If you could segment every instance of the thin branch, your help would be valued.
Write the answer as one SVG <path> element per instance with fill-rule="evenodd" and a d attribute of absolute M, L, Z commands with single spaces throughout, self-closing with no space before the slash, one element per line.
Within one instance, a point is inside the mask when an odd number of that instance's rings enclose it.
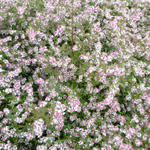
<path fill-rule="evenodd" d="M 73 48 L 74 40 L 74 36 L 73 38 L 74 32 L 74 27 L 73 29 L 74 19 L 74 9 L 73 8 L 74 0 L 72 0 L 72 46 L 71 46 L 73 57 L 74 55 Z"/>

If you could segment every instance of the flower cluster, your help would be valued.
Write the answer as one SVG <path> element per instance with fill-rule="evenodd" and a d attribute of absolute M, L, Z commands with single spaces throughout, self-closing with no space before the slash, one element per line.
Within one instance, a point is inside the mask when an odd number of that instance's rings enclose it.
<path fill-rule="evenodd" d="M 80 112 L 81 110 L 81 104 L 77 97 L 73 98 L 73 96 L 69 95 L 71 96 L 68 96 L 70 108 L 69 107 L 68 112 L 73 113 L 71 112 L 77 111 L 75 112 Z"/>
<path fill-rule="evenodd" d="M 136 149 L 149 150 L 150 140 L 149 136 L 150 126 L 149 116 L 150 108 L 150 27 L 149 18 L 150 14 L 149 10 L 150 0 L 54 0 L 6 0 L 1 0 L 0 3 L 0 121 L 0 149 L 9 150 L 28 150 L 32 149 L 43 150 L 78 150 L 82 149 L 89 150 L 132 150 Z"/>
<path fill-rule="evenodd" d="M 44 123 L 43 119 L 38 119 L 40 120 L 36 120 L 33 125 L 33 129 L 35 133 L 36 136 L 38 137 L 42 136 L 44 127 Z"/>
<path fill-rule="evenodd" d="M 66 106 L 62 104 L 60 103 L 62 102 L 57 102 L 56 104 L 55 111 L 54 111 L 52 124 L 55 124 L 55 129 L 59 131 L 62 130 L 62 129 L 64 125 L 64 116 L 66 108 Z"/>

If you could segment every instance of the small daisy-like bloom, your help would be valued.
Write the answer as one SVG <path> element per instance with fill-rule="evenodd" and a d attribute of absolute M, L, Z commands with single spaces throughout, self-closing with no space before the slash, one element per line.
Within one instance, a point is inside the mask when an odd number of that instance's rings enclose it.
<path fill-rule="evenodd" d="M 98 54 L 99 52 L 100 54 L 102 47 L 102 45 L 99 41 L 95 46 L 95 48 Z"/>
<path fill-rule="evenodd" d="M 34 137 L 34 135 L 30 133 L 27 133 L 26 136 L 27 140 L 29 141 L 33 139 Z"/>
<path fill-rule="evenodd" d="M 6 115 L 8 115 L 10 111 L 8 108 L 4 108 L 3 111 Z"/>
<path fill-rule="evenodd" d="M 50 146 L 50 150 L 57 150 L 57 147 L 56 146 L 52 146 L 51 148 Z"/>
<path fill-rule="evenodd" d="M 58 29 L 54 32 L 55 36 L 59 35 L 60 37 L 62 35 L 65 28 L 65 27 L 60 25 L 56 28 Z"/>
<path fill-rule="evenodd" d="M 2 111 L 0 111 L 0 118 L 2 118 L 4 114 L 4 112 Z"/>
<path fill-rule="evenodd" d="M 18 10 L 18 14 L 22 15 L 24 12 L 26 8 L 24 7 L 26 6 L 21 6 L 23 7 L 18 7 L 17 10 Z"/>
<path fill-rule="evenodd" d="M 36 32 L 35 33 L 34 29 L 31 28 L 27 30 L 27 33 L 29 38 L 31 42 L 35 40 Z"/>
<path fill-rule="evenodd" d="M 0 73 L 4 71 L 1 67 L 0 69 Z"/>
<path fill-rule="evenodd" d="M 14 120 L 18 123 L 22 123 L 24 120 L 24 119 L 18 117 Z"/>
<path fill-rule="evenodd" d="M 9 131 L 9 127 L 7 126 L 6 126 L 1 129 L 1 133 L 5 135 L 6 133 L 7 135 Z"/>
<path fill-rule="evenodd" d="M 47 150 L 47 146 L 42 145 L 38 145 L 36 148 L 36 150 Z"/>
<path fill-rule="evenodd" d="M 12 92 L 12 89 L 11 88 L 7 88 L 6 90 L 5 88 L 5 92 L 8 94 Z"/>
<path fill-rule="evenodd" d="M 15 90 L 19 90 L 21 86 L 20 81 L 17 81 L 14 85 Z"/>
<path fill-rule="evenodd" d="M 142 144 L 141 140 L 137 139 L 135 141 L 136 146 L 140 146 Z"/>
<path fill-rule="evenodd" d="M 78 51 L 78 46 L 76 45 L 74 46 L 73 47 L 73 51 Z"/>
<path fill-rule="evenodd" d="M 77 118 L 76 115 L 72 115 L 71 117 L 70 115 L 70 120 L 73 121 Z"/>
<path fill-rule="evenodd" d="M 144 141 L 146 141 L 148 137 L 147 133 L 146 135 L 145 133 L 142 138 L 143 138 Z"/>
<path fill-rule="evenodd" d="M 36 81 L 37 84 L 42 84 L 40 85 L 44 84 L 44 80 L 42 78 L 38 78 Z"/>
<path fill-rule="evenodd" d="M 38 103 L 40 107 L 43 107 L 47 105 L 47 102 L 43 101 L 39 101 Z"/>

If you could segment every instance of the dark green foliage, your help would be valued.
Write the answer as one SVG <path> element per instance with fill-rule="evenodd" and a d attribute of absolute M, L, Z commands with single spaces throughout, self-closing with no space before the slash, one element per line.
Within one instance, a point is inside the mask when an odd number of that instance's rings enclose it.
<path fill-rule="evenodd" d="M 101 116 L 104 117 L 105 117 L 105 113 L 110 109 L 110 106 L 106 106 L 106 108 L 105 109 L 100 111 Z"/>
<path fill-rule="evenodd" d="M 103 52 L 107 52 L 105 53 L 111 52 L 115 50 L 115 47 L 113 45 L 109 45 L 110 40 L 107 38 L 106 39 L 102 39 L 101 41 L 102 45 L 102 49 L 100 50 Z"/>
<path fill-rule="evenodd" d="M 86 33 L 90 33 L 90 25 L 89 21 L 85 20 L 82 24 L 83 28 L 85 32 Z"/>

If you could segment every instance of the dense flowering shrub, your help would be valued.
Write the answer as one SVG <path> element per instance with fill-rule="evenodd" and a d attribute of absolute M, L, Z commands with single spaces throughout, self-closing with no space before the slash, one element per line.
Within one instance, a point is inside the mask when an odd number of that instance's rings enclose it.
<path fill-rule="evenodd" d="M 136 149 L 149 150 L 150 140 L 150 62 L 150 4 L 149 0 L 64 0 L 1 0 L 0 3 L 0 103 L 0 149 L 5 150 L 59 150 L 132 150 Z"/>

